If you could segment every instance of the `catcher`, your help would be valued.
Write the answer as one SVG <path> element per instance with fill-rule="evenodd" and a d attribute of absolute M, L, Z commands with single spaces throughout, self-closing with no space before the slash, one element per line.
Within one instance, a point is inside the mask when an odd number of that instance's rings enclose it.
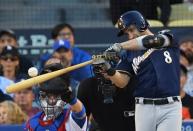
<path fill-rule="evenodd" d="M 48 81 L 44 83 L 40 84 L 38 100 L 43 111 L 38 113 L 29 120 L 26 125 L 26 130 L 31 131 L 40 131 L 44 130 L 49 131 L 86 131 L 87 124 L 87 120 L 84 106 L 83 105 L 73 94 L 69 85 L 70 83 L 69 76 L 66 74 L 59 77 L 57 77 Z M 57 70 L 64 68 L 61 64 L 57 63 L 56 64 L 52 64 L 45 67 L 42 74 L 43 74 Z M 70 108 L 64 109 L 64 108 L 66 104 L 70 104 Z"/>

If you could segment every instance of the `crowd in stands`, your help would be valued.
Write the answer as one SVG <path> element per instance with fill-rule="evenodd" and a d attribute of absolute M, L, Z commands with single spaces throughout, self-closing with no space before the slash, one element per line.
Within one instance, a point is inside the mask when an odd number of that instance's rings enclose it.
<path fill-rule="evenodd" d="M 180 85 L 181 89 L 180 91 L 180 95 L 182 99 L 183 111 L 183 119 L 192 119 L 193 117 L 193 85 L 193 74 L 192 70 L 193 56 L 193 39 L 190 37 L 188 37 L 183 39 L 179 42 L 181 51 L 180 59 L 181 67 L 181 74 Z"/>

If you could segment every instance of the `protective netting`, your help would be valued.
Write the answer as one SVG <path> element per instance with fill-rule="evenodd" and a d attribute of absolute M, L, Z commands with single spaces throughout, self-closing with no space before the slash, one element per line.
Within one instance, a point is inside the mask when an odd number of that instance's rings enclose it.
<path fill-rule="evenodd" d="M 193 5 L 191 0 L 181 1 L 183 0 L 0 0 L 0 28 L 8 28 L 21 29 L 28 28 L 26 29 L 39 28 L 50 28 L 57 24 L 62 22 L 66 22 L 70 23 L 75 27 L 112 27 L 116 22 L 118 16 L 124 12 L 133 9 L 138 10 L 142 13 L 149 19 L 157 20 L 159 21 L 153 21 L 153 25 L 158 26 L 166 25 L 173 26 L 188 25 L 192 25 L 193 15 Z"/>

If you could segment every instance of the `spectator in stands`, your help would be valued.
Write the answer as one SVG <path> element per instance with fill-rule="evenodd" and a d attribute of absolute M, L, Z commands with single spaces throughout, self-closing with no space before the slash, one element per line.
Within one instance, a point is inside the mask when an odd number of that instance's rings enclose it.
<path fill-rule="evenodd" d="M 1 31 L 0 32 L 0 52 L 2 52 L 2 50 L 6 45 L 10 45 L 16 47 L 17 45 L 17 40 L 15 35 L 13 31 L 11 30 L 3 30 Z"/>
<path fill-rule="evenodd" d="M 47 62 L 46 60 L 45 66 L 57 63 L 61 63 L 60 59 L 56 58 L 50 58 Z"/>
<path fill-rule="evenodd" d="M 188 60 L 188 58 L 186 54 L 183 50 L 180 50 L 180 64 L 185 65 L 183 66 L 188 67 L 190 64 Z"/>
<path fill-rule="evenodd" d="M 57 40 L 59 41 L 55 41 L 55 43 L 53 45 L 53 50 L 54 50 L 53 54 L 53 58 L 55 58 L 60 59 L 63 66 L 66 67 L 70 66 L 72 63 L 71 64 L 73 57 L 73 55 L 70 43 L 68 40 Z"/>
<path fill-rule="evenodd" d="M 52 37 L 55 41 L 62 40 L 68 40 L 70 42 L 70 46 L 72 54 L 72 58 L 69 59 L 72 59 L 71 64 L 71 65 L 75 65 L 86 61 L 91 59 L 91 56 L 86 52 L 76 47 L 74 47 L 75 42 L 74 35 L 74 30 L 72 26 L 68 24 L 65 23 L 63 24 L 56 25 L 52 31 Z M 71 77 L 77 81 L 79 81 L 83 80 L 92 76 L 92 73 L 91 66 L 89 65 L 82 68 L 76 70 L 72 72 L 71 73 Z M 51 56 L 52 55 L 48 56 L 47 57 L 47 58 L 42 57 L 41 62 L 41 63 L 45 63 Z"/>
<path fill-rule="evenodd" d="M 53 45 L 53 51 L 54 49 L 53 56 L 51 57 L 56 58 L 60 60 L 62 65 L 64 66 L 62 67 L 68 67 L 74 64 L 72 63 L 73 57 L 77 57 L 75 56 L 74 56 L 70 42 L 67 40 L 57 40 Z M 73 70 L 70 74 L 71 82 L 72 89 L 75 91 L 77 91 L 76 88 L 79 84 L 79 81 L 83 80 L 80 78 L 83 77 L 85 78 L 87 76 L 83 76 L 85 75 L 83 71 L 85 70 L 78 69 L 74 71 Z M 85 73 L 87 73 L 86 71 Z"/>
<path fill-rule="evenodd" d="M 21 80 L 25 75 L 20 72 L 19 67 L 19 53 L 17 49 L 15 47 L 11 46 L 7 45 L 9 46 L 5 46 L 2 51 L 0 55 L 0 64 L 1 66 L 0 71 L 0 75 L 15 82 L 17 82 Z M 5 92 L 4 89 L 3 92 Z"/>
<path fill-rule="evenodd" d="M 184 52 L 187 57 L 189 64 L 190 65 L 185 65 L 188 70 L 188 77 L 187 82 L 184 89 L 187 94 L 191 96 L 193 96 L 193 38 L 191 37 L 187 37 L 183 39 L 180 42 L 180 48 L 183 52 L 184 50 Z"/>
<path fill-rule="evenodd" d="M 182 117 L 183 115 L 183 119 L 193 119 L 193 98 L 186 93 L 183 89 L 185 84 L 187 80 L 187 70 L 185 66 L 183 65 L 181 65 L 181 69 L 180 82 L 180 94 L 182 102 L 183 108 L 182 113 L 183 113 Z"/>
<path fill-rule="evenodd" d="M 5 101 L 1 103 L 0 104 L 0 124 L 20 124 L 24 123 L 27 119 L 27 115 L 23 112 L 22 111 L 19 106 L 15 103 L 11 101 Z"/>
<path fill-rule="evenodd" d="M 40 111 L 39 108 L 35 107 L 32 106 L 33 102 L 35 98 L 35 95 L 33 93 L 32 88 L 27 88 L 29 89 L 22 90 L 15 93 L 14 92 L 14 96 L 13 99 L 14 97 L 14 102 L 18 104 L 16 105 L 19 105 L 23 112 L 25 112 L 28 116 L 29 118 L 33 116 L 38 112 Z"/>
<path fill-rule="evenodd" d="M 17 42 L 17 38 L 15 34 L 12 30 L 1 30 L 0 33 L 0 54 L 4 46 L 5 47 L 6 45 L 10 45 L 16 47 L 14 48 L 18 48 L 19 46 Z M 20 63 L 19 67 L 20 65 L 20 70 L 23 74 L 27 74 L 29 68 L 32 67 L 33 67 L 32 61 L 27 58 L 27 57 L 20 55 L 19 58 Z"/>

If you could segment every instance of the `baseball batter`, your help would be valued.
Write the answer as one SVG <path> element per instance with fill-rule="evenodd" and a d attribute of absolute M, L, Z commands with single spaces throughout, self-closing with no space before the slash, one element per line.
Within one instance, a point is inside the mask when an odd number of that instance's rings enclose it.
<path fill-rule="evenodd" d="M 136 103 L 135 115 L 136 131 L 181 131 L 182 115 L 182 108 L 181 101 L 179 97 L 179 52 L 178 45 L 174 42 L 172 33 L 168 30 L 161 31 L 157 34 L 153 34 L 149 29 L 149 24 L 139 12 L 135 11 L 129 11 L 120 16 L 118 23 L 118 27 L 120 31 L 118 35 L 120 36 L 124 34 L 128 35 L 129 40 L 125 42 L 113 44 L 107 51 L 114 51 L 119 52 L 122 50 L 127 50 L 127 57 L 119 63 L 117 70 L 109 69 L 108 74 L 110 78 L 119 88 L 123 88 L 129 81 L 131 77 L 135 75 L 138 81 L 134 92 Z"/>

